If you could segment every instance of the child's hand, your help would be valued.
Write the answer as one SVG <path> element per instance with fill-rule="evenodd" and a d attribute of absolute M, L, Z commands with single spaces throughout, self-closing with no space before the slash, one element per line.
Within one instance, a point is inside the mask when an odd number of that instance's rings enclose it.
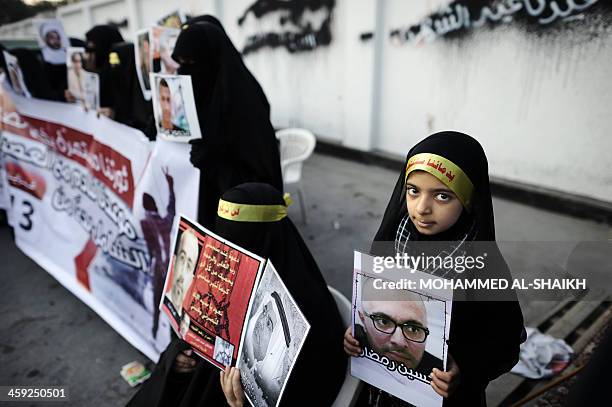
<path fill-rule="evenodd" d="M 454 393 L 460 382 L 460 373 L 459 368 L 450 354 L 448 356 L 448 366 L 449 370 L 445 372 L 435 368 L 432 371 L 431 377 L 432 377 L 431 385 L 435 392 L 445 398 L 447 398 Z"/>
<path fill-rule="evenodd" d="M 221 386 L 228 404 L 232 407 L 243 407 L 245 398 L 240 379 L 240 370 L 235 367 L 231 367 L 227 366 L 220 374 Z"/>
<path fill-rule="evenodd" d="M 178 354 L 173 365 L 173 370 L 178 373 L 191 373 L 195 368 L 196 364 L 196 360 L 191 357 L 192 353 L 192 349 L 187 349 L 189 350 L 184 350 L 179 353 Z"/>
<path fill-rule="evenodd" d="M 350 325 L 345 332 L 343 344 L 344 344 L 344 351 L 350 356 L 358 356 L 362 350 L 359 343 L 353 336 L 351 330 Z"/>

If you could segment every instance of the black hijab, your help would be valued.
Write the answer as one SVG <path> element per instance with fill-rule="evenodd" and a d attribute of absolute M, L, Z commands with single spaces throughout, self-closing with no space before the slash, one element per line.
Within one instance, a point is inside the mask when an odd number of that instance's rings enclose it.
<path fill-rule="evenodd" d="M 139 129 L 149 136 L 150 134 L 148 125 L 153 116 L 152 103 L 144 98 L 137 75 L 135 65 L 134 44 L 130 42 L 122 42 L 114 45 L 111 50 L 117 54 L 117 58 L 110 68 L 110 75 L 114 93 L 114 102 L 113 109 L 115 113 L 114 120 L 132 127 Z"/>
<path fill-rule="evenodd" d="M 398 228 L 403 221 L 407 228 L 409 241 L 435 241 L 453 244 L 462 239 L 468 242 L 495 242 L 494 217 L 490 190 L 487 159 L 484 150 L 477 140 L 461 132 L 445 131 L 431 135 L 417 144 L 409 151 L 372 246 L 372 251 L 377 254 L 387 254 L 388 246 L 381 250 L 381 242 L 394 242 L 398 235 Z M 476 300 L 483 298 L 482 294 L 471 292 L 455 293 L 467 296 L 470 300 L 455 301 L 453 305 L 449 343 L 449 352 L 456 361 L 461 373 L 460 385 L 452 396 L 444 402 L 444 406 L 482 406 L 485 401 L 485 389 L 489 382 L 512 368 L 518 360 L 519 346 L 524 339 L 523 316 L 513 291 L 503 293 L 504 301 L 489 301 L 483 303 Z M 464 208 L 459 220 L 449 230 L 433 236 L 420 234 L 407 215 L 406 196 L 406 169 L 412 157 L 422 153 L 434 154 L 442 157 L 458 166 L 471 181 L 473 189 L 470 199 L 471 204 Z M 487 266 L 481 275 L 491 278 L 511 278 L 510 272 L 496 245 L 491 243 L 488 248 Z"/>
<path fill-rule="evenodd" d="M 109 25 L 97 25 L 90 29 L 86 34 L 86 41 L 93 43 L 95 48 L 92 50 L 96 57 L 96 69 L 100 69 L 109 63 L 109 55 L 114 44 L 124 41 L 122 35 L 116 27 Z"/>
<path fill-rule="evenodd" d="M 85 48 L 86 46 L 86 42 L 83 40 L 79 38 L 73 37 L 69 37 L 70 46 L 73 47 L 78 47 Z"/>
<path fill-rule="evenodd" d="M 186 26 L 178 37 L 172 57 L 178 61 L 183 58 L 194 62 L 190 64 L 182 64 L 178 72 L 191 76 L 202 139 L 192 142 L 191 163 L 202 170 L 201 176 L 198 220 L 207 227 L 213 228 L 218 200 L 221 194 L 233 186 L 250 181 L 269 183 L 279 190 L 283 189 L 279 152 L 274 130 L 269 120 L 269 106 L 261 88 L 244 64 L 239 54 L 224 31 L 216 22 L 199 22 Z"/>
<path fill-rule="evenodd" d="M 185 23 L 184 28 L 186 28 L 190 25 L 198 23 L 209 23 L 215 26 L 221 30 L 225 33 L 224 27 L 220 21 L 215 17 L 211 15 L 206 14 L 191 18 Z M 270 108 L 269 103 L 261 86 L 256 79 L 248 69 L 244 63 L 242 59 L 239 60 L 243 65 L 245 70 L 249 77 L 258 94 L 262 104 L 264 105 L 267 112 L 268 118 L 270 113 Z"/>
<path fill-rule="evenodd" d="M 114 100 L 112 80 L 110 74 L 110 69 L 109 56 L 112 46 L 117 43 L 123 42 L 123 38 L 119 31 L 116 27 L 109 25 L 96 25 L 86 33 L 86 41 L 95 44 L 93 49 L 87 44 L 87 51 L 95 53 L 95 67 L 94 72 L 99 75 L 100 85 L 100 107 L 113 107 Z"/>
<path fill-rule="evenodd" d="M 219 19 L 211 15 L 206 14 L 193 17 L 188 19 L 182 27 L 186 28 L 190 25 L 198 23 L 209 23 L 214 25 L 220 29 L 224 31 L 223 25 L 222 24 Z"/>
<path fill-rule="evenodd" d="M 219 235 L 258 255 L 271 260 L 284 283 L 311 325 L 311 329 L 289 379 L 281 400 L 281 406 L 295 406 L 300 405 L 327 406 L 332 404 L 343 382 L 346 370 L 346 359 L 342 347 L 343 325 L 338 310 L 315 261 L 296 228 L 289 218 L 267 222 L 253 222 L 229 220 L 217 216 L 216 229 Z M 172 365 L 177 353 L 186 346 L 178 339 L 173 341 L 162 357 L 152 377 L 130 403 L 130 407 L 171 405 L 176 406 L 225 405 L 225 400 L 219 382 L 219 371 L 207 362 L 199 361 L 195 373 L 183 375 L 172 373 Z M 247 183 L 235 187 L 224 193 L 221 199 L 234 204 L 263 205 L 285 205 L 282 194 L 270 185 L 257 183 Z"/>
<path fill-rule="evenodd" d="M 422 153 L 432 153 L 443 157 L 451 161 L 461 168 L 473 183 L 474 189 L 470 214 L 465 209 L 459 222 L 453 227 L 434 239 L 439 240 L 453 240 L 464 231 L 469 219 L 475 221 L 475 230 L 471 240 L 484 241 L 495 241 L 495 232 L 493 211 L 488 172 L 488 162 L 484 150 L 477 140 L 463 133 L 451 131 L 443 131 L 429 136 L 410 149 L 397 181 L 379 229 L 375 236 L 374 241 L 394 241 L 399 223 L 407 214 L 406 199 L 406 175 L 405 171 L 410 157 Z M 417 238 L 426 239 L 424 235 L 419 236 L 417 231 Z M 411 227 L 415 230 L 413 225 L 410 221 Z"/>

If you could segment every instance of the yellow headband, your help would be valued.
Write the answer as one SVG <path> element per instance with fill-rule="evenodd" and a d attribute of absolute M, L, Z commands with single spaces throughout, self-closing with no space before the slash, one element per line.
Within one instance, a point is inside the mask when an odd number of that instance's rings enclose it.
<path fill-rule="evenodd" d="M 287 208 L 292 202 L 288 192 L 284 196 L 285 205 L 261 205 L 241 204 L 225 201 L 220 198 L 219 202 L 217 215 L 222 218 L 233 221 L 248 222 L 273 222 L 281 220 L 287 216 Z"/>
<path fill-rule="evenodd" d="M 413 156 L 408 160 L 405 176 L 406 181 L 408 176 L 412 171 L 419 170 L 426 171 L 434 176 L 454 192 L 464 207 L 469 210 L 471 209 L 471 200 L 474 187 L 472 182 L 462 169 L 451 161 L 441 156 L 430 153 L 420 153 Z"/>

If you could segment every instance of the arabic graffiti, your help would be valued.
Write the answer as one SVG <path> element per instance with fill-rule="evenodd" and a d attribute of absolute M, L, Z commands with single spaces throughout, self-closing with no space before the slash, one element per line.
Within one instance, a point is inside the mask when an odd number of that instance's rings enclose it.
<path fill-rule="evenodd" d="M 392 43 L 397 44 L 411 43 L 418 44 L 429 43 L 438 38 L 451 38 L 458 37 L 480 27 L 519 22 L 542 28 L 546 28 L 557 22 L 564 22 L 584 19 L 584 12 L 591 11 L 598 2 L 604 3 L 609 0 L 483 0 L 477 1 L 457 0 L 451 2 L 441 9 L 431 14 L 416 24 L 392 29 L 389 34 Z M 364 41 L 371 39 L 371 33 L 363 33 L 360 38 Z"/>
<path fill-rule="evenodd" d="M 325 46 L 331 43 L 332 35 L 331 30 L 332 12 L 335 6 L 335 0 L 257 0 L 250 6 L 246 10 L 238 20 L 238 25 L 242 26 L 250 13 L 256 18 L 259 19 L 267 15 L 280 11 L 279 24 L 283 27 L 289 26 L 284 30 L 279 32 L 269 32 L 259 33 L 249 36 L 246 40 L 242 52 L 244 56 L 265 47 L 275 48 L 283 47 L 291 53 L 307 51 L 311 51 L 320 46 Z M 313 18 L 306 18 L 307 14 Z M 317 24 L 314 20 L 320 20 Z"/>

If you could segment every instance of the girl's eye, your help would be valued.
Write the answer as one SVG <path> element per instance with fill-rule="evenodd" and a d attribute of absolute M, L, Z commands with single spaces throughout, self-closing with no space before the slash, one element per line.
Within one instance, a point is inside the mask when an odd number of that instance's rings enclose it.
<path fill-rule="evenodd" d="M 418 190 L 417 192 L 416 188 L 410 187 L 406 189 L 408 190 L 407 191 L 408 195 L 413 196 L 417 195 L 418 194 Z"/>
<path fill-rule="evenodd" d="M 440 201 L 445 202 L 449 201 L 452 199 L 450 195 L 444 193 L 440 193 L 436 195 L 436 199 Z"/>

